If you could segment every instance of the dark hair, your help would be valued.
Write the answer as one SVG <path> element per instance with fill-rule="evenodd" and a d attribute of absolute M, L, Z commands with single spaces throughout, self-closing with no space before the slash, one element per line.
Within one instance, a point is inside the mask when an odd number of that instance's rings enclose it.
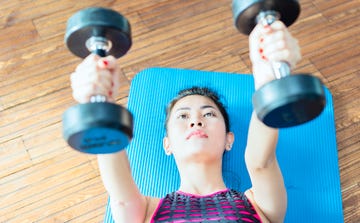
<path fill-rule="evenodd" d="M 166 109 L 166 115 L 165 126 L 166 134 L 168 130 L 167 127 L 167 122 L 168 124 L 170 114 L 173 108 L 178 101 L 183 98 L 187 96 L 196 95 L 198 95 L 206 97 L 212 100 L 218 108 L 220 111 L 223 117 L 225 122 L 226 132 L 229 132 L 230 130 L 229 117 L 224 105 L 223 104 L 220 100 L 220 98 L 218 94 L 213 90 L 207 87 L 201 87 L 195 86 L 190 88 L 179 91 L 177 95 L 168 105 Z"/>

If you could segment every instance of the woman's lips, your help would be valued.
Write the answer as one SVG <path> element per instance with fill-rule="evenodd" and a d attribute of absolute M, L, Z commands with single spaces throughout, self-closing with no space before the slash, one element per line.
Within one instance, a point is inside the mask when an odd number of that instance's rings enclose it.
<path fill-rule="evenodd" d="M 189 139 L 194 136 L 201 138 L 208 138 L 208 135 L 203 132 L 204 131 L 198 130 L 194 130 L 196 131 L 192 131 L 186 138 L 187 139 Z"/>

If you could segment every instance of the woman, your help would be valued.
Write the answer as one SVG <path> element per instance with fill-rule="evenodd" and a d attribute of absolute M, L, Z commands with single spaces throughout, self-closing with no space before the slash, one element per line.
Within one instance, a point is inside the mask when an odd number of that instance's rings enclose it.
<path fill-rule="evenodd" d="M 267 127 L 260 121 L 253 112 L 249 126 L 248 137 L 245 153 L 245 160 L 251 181 L 252 187 L 243 193 L 226 188 L 222 176 L 221 164 L 224 151 L 230 150 L 235 137 L 229 130 L 227 114 L 217 97 L 215 93 L 205 88 L 194 88 L 183 92 L 169 105 L 166 124 L 167 134 L 163 141 L 165 154 L 174 156 L 180 175 L 181 183 L 178 191 L 170 194 L 163 198 L 146 197 L 141 194 L 133 180 L 127 156 L 124 150 L 114 154 L 98 155 L 98 163 L 104 185 L 110 196 L 113 217 L 116 222 L 267 222 L 283 222 L 287 205 L 287 197 L 282 175 L 275 154 L 278 135 L 278 130 Z M 300 52 L 297 41 L 293 38 L 282 22 L 278 21 L 269 26 L 257 25 L 249 37 L 250 56 L 255 83 L 255 90 L 274 78 L 269 61 L 286 61 L 293 68 L 300 59 Z M 80 103 L 88 102 L 91 95 L 107 95 L 109 101 L 114 101 L 119 84 L 119 75 L 118 68 L 115 58 L 111 57 L 101 58 L 92 54 L 81 63 L 71 77 L 74 98 Z"/>

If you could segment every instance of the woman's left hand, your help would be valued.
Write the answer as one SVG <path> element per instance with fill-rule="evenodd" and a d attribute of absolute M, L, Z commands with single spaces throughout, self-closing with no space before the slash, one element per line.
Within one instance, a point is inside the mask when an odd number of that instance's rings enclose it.
<path fill-rule="evenodd" d="M 293 37 L 290 33 L 285 25 L 280 21 L 276 21 L 270 25 L 262 26 L 264 25 L 257 25 L 249 36 L 250 58 L 252 62 L 255 82 L 255 88 L 257 89 L 264 84 L 274 79 L 275 78 L 273 73 L 270 61 L 282 61 L 287 62 L 290 66 L 290 68 L 295 68 L 296 64 L 300 61 L 301 57 L 300 46 L 299 48 L 298 40 Z"/>

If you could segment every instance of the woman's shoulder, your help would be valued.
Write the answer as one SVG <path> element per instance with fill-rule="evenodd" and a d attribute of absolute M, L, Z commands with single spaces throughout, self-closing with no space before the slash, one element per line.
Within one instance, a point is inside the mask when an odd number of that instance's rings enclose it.
<path fill-rule="evenodd" d="M 163 198 L 156 197 L 146 196 L 145 196 L 148 206 L 148 207 L 154 204 L 158 204 Z"/>
<path fill-rule="evenodd" d="M 251 188 L 247 190 L 244 193 L 244 194 L 248 200 L 252 205 L 256 211 L 257 213 L 260 217 L 263 223 L 267 223 L 270 222 L 266 217 L 258 206 L 255 201 L 253 192 Z"/>
<path fill-rule="evenodd" d="M 162 198 L 155 197 L 145 196 L 147 205 L 146 212 L 146 217 L 145 222 L 149 222 L 151 221 L 152 217 L 157 209 L 162 199 Z"/>

